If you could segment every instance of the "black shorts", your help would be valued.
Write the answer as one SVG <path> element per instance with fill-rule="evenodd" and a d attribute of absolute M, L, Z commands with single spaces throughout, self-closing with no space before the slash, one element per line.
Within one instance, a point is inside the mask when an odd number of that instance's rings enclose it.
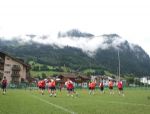
<path fill-rule="evenodd" d="M 111 86 L 108 88 L 111 90 L 114 88 Z"/>
<path fill-rule="evenodd" d="M 56 87 L 50 87 L 48 88 L 52 91 L 56 90 Z"/>
<path fill-rule="evenodd" d="M 43 90 L 45 90 L 45 86 L 40 88 Z"/>
<path fill-rule="evenodd" d="M 121 91 L 124 89 L 122 88 L 117 88 Z"/>
<path fill-rule="evenodd" d="M 94 90 L 96 88 L 94 87 L 89 87 L 89 90 Z"/>
<path fill-rule="evenodd" d="M 6 85 L 2 85 L 2 89 L 6 89 Z"/>
<path fill-rule="evenodd" d="M 73 92 L 74 90 L 74 88 L 68 88 L 69 93 L 70 92 Z"/>
<path fill-rule="evenodd" d="M 104 89 L 104 87 L 100 87 L 100 90 L 103 91 Z"/>

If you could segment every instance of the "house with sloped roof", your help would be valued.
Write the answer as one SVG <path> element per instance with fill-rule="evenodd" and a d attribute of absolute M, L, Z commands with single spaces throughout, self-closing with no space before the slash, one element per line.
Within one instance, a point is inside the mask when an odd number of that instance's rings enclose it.
<path fill-rule="evenodd" d="M 30 67 L 31 66 L 25 63 L 24 62 L 24 61 L 19 59 L 4 52 L 0 52 L 0 80 L 2 80 L 4 76 L 5 76 L 9 84 L 10 82 L 18 84 L 19 83 L 22 81 L 26 81 L 28 76 L 29 78 L 30 76 L 30 72 L 29 74 Z"/>

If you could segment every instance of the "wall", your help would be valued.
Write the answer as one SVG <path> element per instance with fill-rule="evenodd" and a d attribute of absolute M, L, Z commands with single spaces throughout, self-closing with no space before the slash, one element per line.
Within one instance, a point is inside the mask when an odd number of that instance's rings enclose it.
<path fill-rule="evenodd" d="M 7 56 L 5 56 L 5 60 L 4 69 L 4 77 L 5 75 L 8 81 L 9 84 L 12 79 L 11 77 L 12 71 L 13 64 L 14 65 L 20 65 L 21 69 L 19 73 L 20 74 L 19 81 L 20 83 L 21 79 L 22 78 L 26 79 L 26 67 L 25 67 L 20 63 Z"/>

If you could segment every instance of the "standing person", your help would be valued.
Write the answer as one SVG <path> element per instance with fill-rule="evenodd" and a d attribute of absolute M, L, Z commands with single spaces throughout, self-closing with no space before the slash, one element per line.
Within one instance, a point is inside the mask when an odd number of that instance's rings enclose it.
<path fill-rule="evenodd" d="M 45 80 L 43 80 L 39 83 L 41 83 L 40 87 L 41 85 L 40 89 L 41 87 L 41 94 L 44 95 L 44 92 L 46 84 Z"/>
<path fill-rule="evenodd" d="M 61 83 L 60 82 L 59 87 L 60 93 L 63 87 L 63 84 Z"/>
<path fill-rule="evenodd" d="M 92 92 L 91 84 L 92 82 L 91 80 L 88 85 L 89 89 L 89 94 L 93 93 Z"/>
<path fill-rule="evenodd" d="M 41 92 L 42 84 L 41 86 L 41 81 L 38 81 L 37 86 L 39 89 L 39 94 Z"/>
<path fill-rule="evenodd" d="M 108 85 L 110 93 L 110 94 L 114 94 L 113 87 L 113 81 L 111 80 L 109 80 Z"/>
<path fill-rule="evenodd" d="M 3 95 L 7 94 L 6 93 L 7 81 L 6 77 L 4 75 L 4 80 L 3 78 L 2 83 Z"/>
<path fill-rule="evenodd" d="M 119 95 L 120 95 L 124 96 L 123 87 L 123 82 L 122 81 L 118 81 L 117 85 L 119 93 Z"/>
<path fill-rule="evenodd" d="M 72 81 L 69 79 L 67 79 L 67 81 L 65 83 L 68 93 L 68 96 L 75 97 L 73 96 L 76 92 L 74 90 L 74 86 Z"/>
<path fill-rule="evenodd" d="M 89 84 L 89 92 L 90 96 L 92 93 L 94 95 L 96 93 L 94 93 L 96 85 L 96 80 L 92 81 L 90 81 Z"/>
<path fill-rule="evenodd" d="M 49 92 L 50 96 L 52 96 L 56 97 L 56 83 L 52 78 L 51 80 L 48 84 L 49 88 Z"/>
<path fill-rule="evenodd" d="M 68 86 L 70 96 L 74 97 L 73 96 L 74 92 L 74 86 L 72 81 L 70 80 L 69 79 Z"/>
<path fill-rule="evenodd" d="M 69 96 L 69 88 L 68 83 L 69 85 L 69 79 L 68 78 L 66 82 L 65 83 L 65 84 L 67 91 L 67 96 Z"/>
<path fill-rule="evenodd" d="M 104 87 L 103 78 L 99 85 L 100 91 L 102 93 L 104 93 Z"/>

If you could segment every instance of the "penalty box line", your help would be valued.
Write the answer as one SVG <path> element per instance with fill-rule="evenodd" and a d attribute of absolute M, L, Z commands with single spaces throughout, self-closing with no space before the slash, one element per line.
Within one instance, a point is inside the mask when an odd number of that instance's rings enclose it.
<path fill-rule="evenodd" d="M 34 95 L 31 96 L 41 101 L 54 107 L 69 113 L 72 114 L 78 114 L 74 112 L 69 110 L 68 109 L 58 105 L 54 104 L 43 99 Z"/>

